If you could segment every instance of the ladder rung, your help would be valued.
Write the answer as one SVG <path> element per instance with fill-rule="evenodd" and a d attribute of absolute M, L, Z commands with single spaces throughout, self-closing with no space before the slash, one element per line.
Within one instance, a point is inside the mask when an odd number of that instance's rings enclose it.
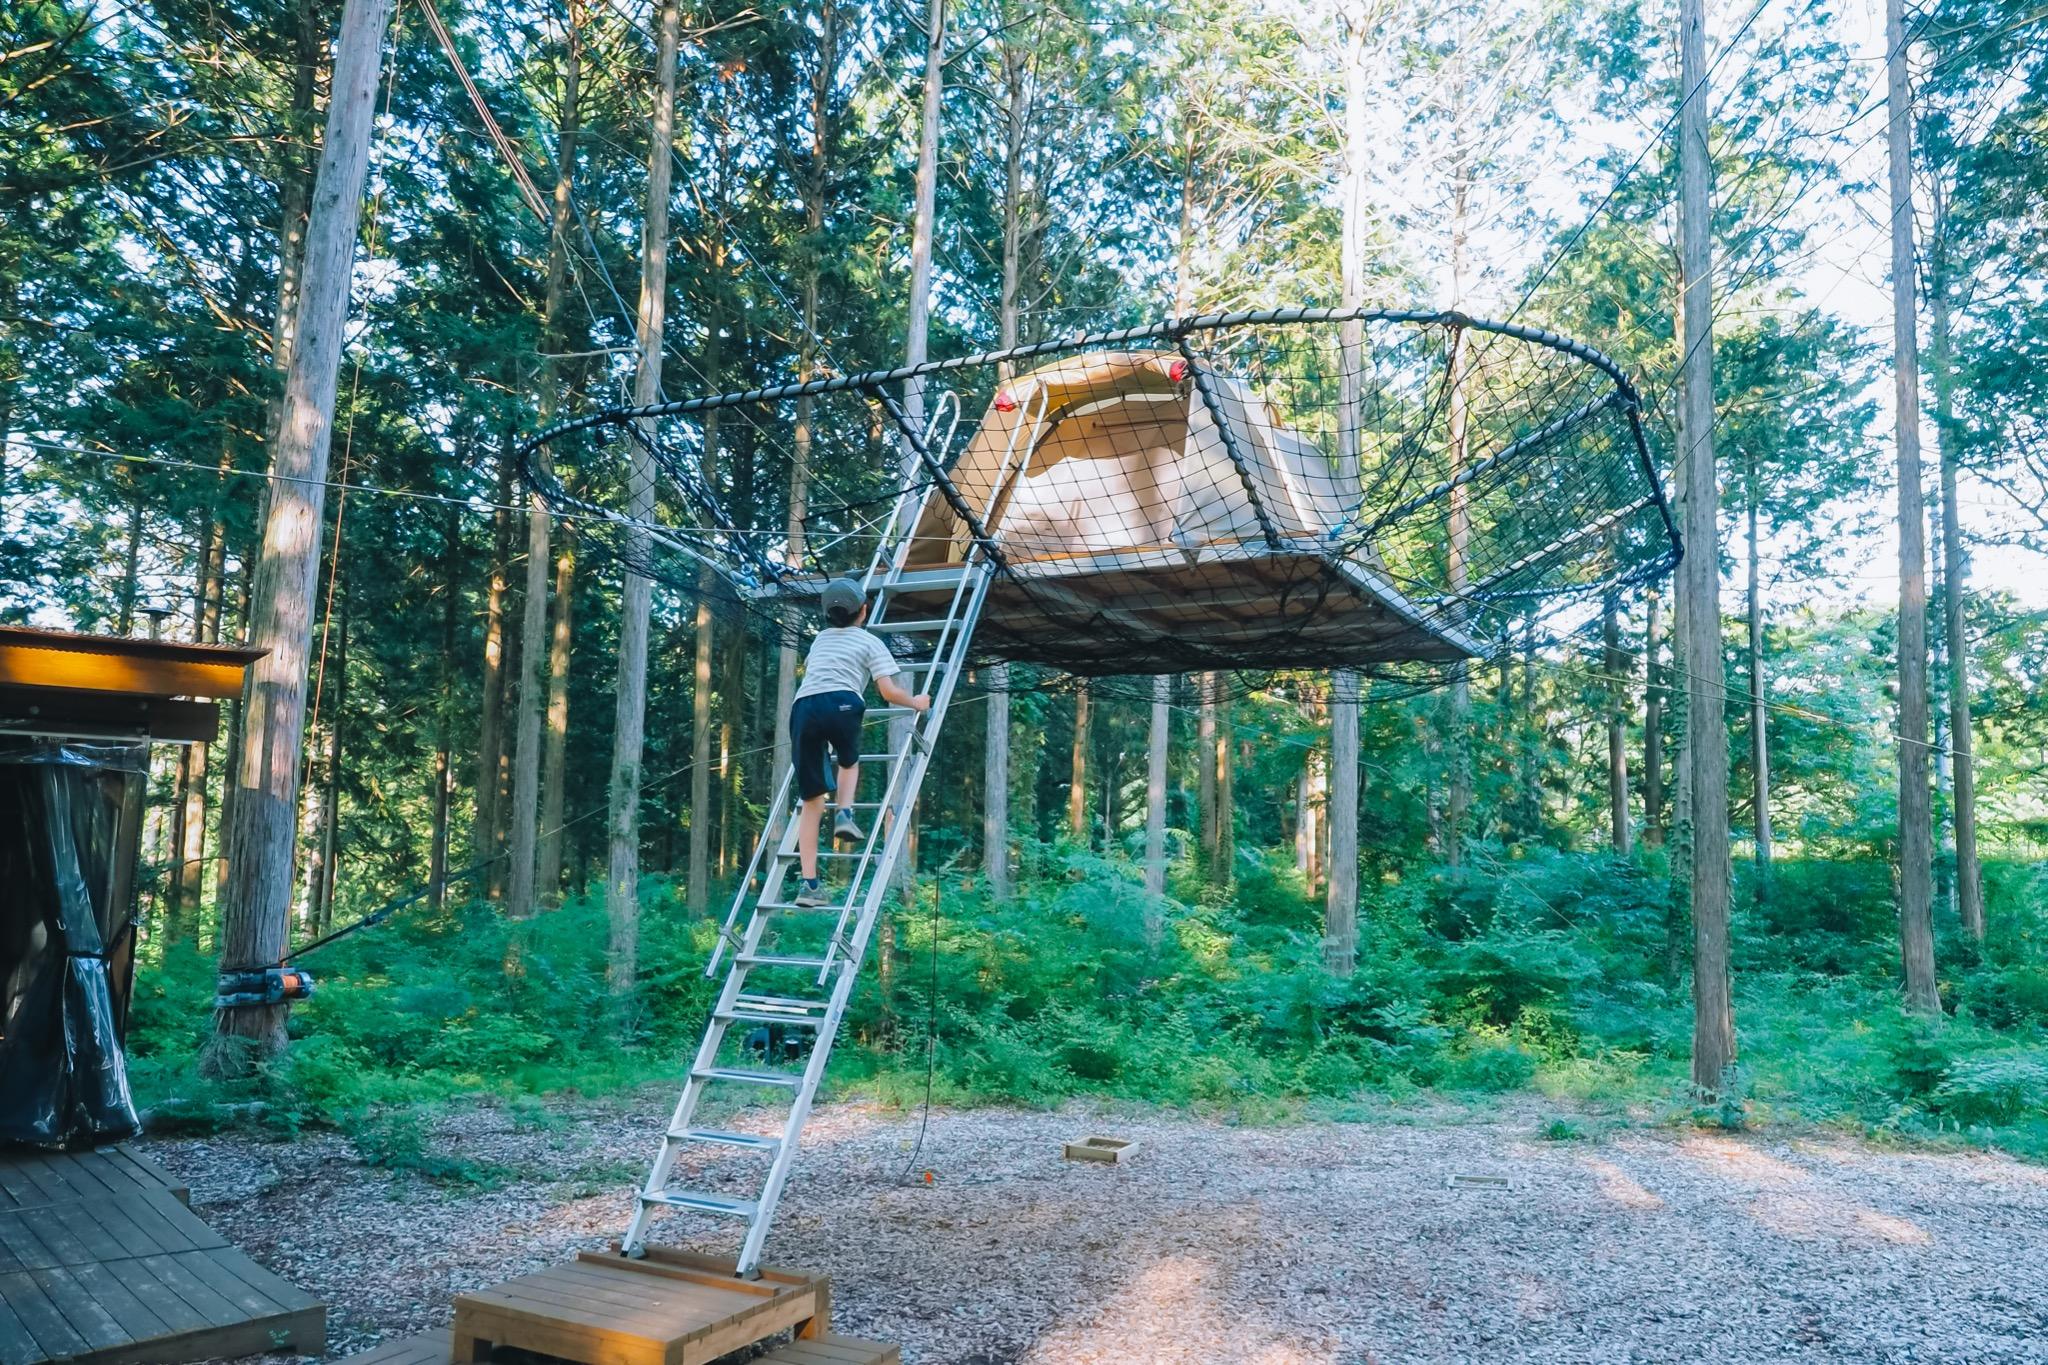
<path fill-rule="evenodd" d="M 764 1152 L 775 1152 L 782 1146 L 780 1138 L 710 1129 L 693 1128 L 672 1132 L 667 1135 L 672 1141 L 688 1141 L 729 1146 Z"/>
<path fill-rule="evenodd" d="M 888 621 L 873 623 L 868 628 L 878 635 L 927 633 L 938 631 L 955 624 L 952 618 L 933 618 L 901 621 Z"/>
<path fill-rule="evenodd" d="M 815 957 L 755 954 L 738 956 L 737 961 L 740 965 L 752 968 L 795 968 L 812 971 L 820 970 L 829 965 L 827 959 Z"/>
<path fill-rule="evenodd" d="M 761 994 L 749 992 L 738 995 L 734 1002 L 735 1007 L 746 1009 L 763 1008 L 796 1011 L 823 1010 L 830 1007 L 828 1001 L 805 998 Z"/>
<path fill-rule="evenodd" d="M 664 1191 L 656 1194 L 642 1194 L 643 1201 L 673 1207 L 740 1217 L 749 1219 L 753 1218 L 758 1208 L 758 1202 L 703 1192 L 680 1192 Z"/>
<path fill-rule="evenodd" d="M 819 849 L 816 853 L 817 859 L 843 861 L 857 859 L 865 855 L 860 852 L 853 852 Z M 778 851 L 776 857 L 792 862 L 799 862 L 801 857 L 799 850 Z"/>
<path fill-rule="evenodd" d="M 968 571 L 965 567 L 950 567 L 944 569 L 922 570 L 906 570 L 886 579 L 880 586 L 886 592 L 914 592 L 959 586 Z"/>
<path fill-rule="evenodd" d="M 717 1012 L 715 1017 L 730 1022 L 734 1022 L 818 1028 L 825 1022 L 823 1016 L 791 1014 L 737 1008 Z"/>
<path fill-rule="evenodd" d="M 716 1080 L 794 1089 L 801 1086 L 803 1078 L 801 1074 L 781 1072 L 759 1071 L 737 1068 L 714 1068 L 697 1069 L 691 1073 L 696 1078 L 707 1081 Z"/>
<path fill-rule="evenodd" d="M 816 906 L 798 906 L 791 902 L 776 902 L 762 901 L 756 903 L 755 910 L 760 911 L 791 913 L 822 913 L 839 911 L 846 908 L 845 902 L 838 902 Z"/>

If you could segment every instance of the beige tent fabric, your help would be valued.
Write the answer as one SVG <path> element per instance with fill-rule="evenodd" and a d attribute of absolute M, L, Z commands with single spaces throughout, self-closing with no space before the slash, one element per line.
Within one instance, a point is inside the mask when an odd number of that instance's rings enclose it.
<path fill-rule="evenodd" d="M 1174 550 L 1191 557 L 1206 546 L 1264 544 L 1264 530 L 1244 482 L 1192 381 L 1171 378 L 1180 358 L 1172 352 L 1094 353 L 1062 360 L 1009 382 L 952 471 L 952 482 L 1014 566 L 1042 572 L 1084 573 L 1128 561 L 1130 552 Z M 1316 549 L 1346 518 L 1327 460 L 1318 446 L 1284 427 L 1270 406 L 1236 379 L 1215 375 L 1212 380 L 1267 518 L 1292 553 Z M 966 531 L 936 489 L 920 511 L 912 566 L 958 561 L 966 550 Z"/>

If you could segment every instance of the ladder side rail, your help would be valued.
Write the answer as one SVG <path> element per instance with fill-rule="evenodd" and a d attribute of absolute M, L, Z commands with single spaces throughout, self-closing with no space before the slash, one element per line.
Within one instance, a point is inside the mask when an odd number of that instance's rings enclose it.
<path fill-rule="evenodd" d="M 893 814 L 908 770 L 906 758 L 916 751 L 915 737 L 917 732 L 914 721 L 899 737 L 893 736 L 884 761 L 887 765 L 887 778 L 877 804 L 877 819 L 873 822 L 851 871 L 848 899 L 841 904 L 839 917 L 833 932 L 834 944 L 843 932 L 847 914 L 861 893 L 864 879 L 881 863 L 887 841 L 878 850 L 877 841 L 883 838 L 884 827 L 901 823 L 888 818 Z M 829 964 L 833 956 L 832 945 L 828 945 L 826 957 Z"/>
<path fill-rule="evenodd" d="M 751 889 L 756 874 L 761 871 L 765 858 L 773 858 L 768 850 L 781 844 L 782 836 L 790 822 L 782 820 L 785 830 L 772 840 L 765 838 L 757 840 L 746 870 L 736 888 L 733 900 L 703 972 L 706 980 L 714 977 L 726 947 L 736 934 L 735 928 L 743 908 L 752 897 Z M 770 808 L 770 812 L 786 810 L 794 785 L 795 771 L 793 763 L 783 774 Z M 767 879 L 773 880 L 776 869 L 770 864 Z M 764 881 L 762 894 L 766 894 L 767 887 Z"/>
<path fill-rule="evenodd" d="M 885 874 L 858 898 L 860 905 L 855 937 L 850 944 L 845 940 L 846 918 L 854 908 L 855 896 L 843 906 L 827 954 L 828 962 L 839 953 L 857 963 L 861 956 L 855 947 L 864 941 L 864 930 L 878 910 L 887 887 Z M 946 668 L 931 710 L 925 718 L 925 725 L 935 734 L 942 725 L 965 662 L 971 631 L 962 631 L 952 657 L 934 662 Z M 906 810 L 914 803 L 934 746 L 909 746 L 898 768 L 905 773 L 916 772 L 903 801 Z M 977 619 L 993 576 L 984 566 L 975 575 L 975 590 L 968 606 L 969 620 Z M 893 821 L 889 848 L 897 845 L 896 833 L 907 831 L 908 821 Z M 893 866 L 896 855 L 885 850 L 882 865 L 885 871 Z M 823 984 L 825 974 L 821 970 L 818 984 Z"/>
<path fill-rule="evenodd" d="M 664 1133 L 660 1151 L 641 1190 L 624 1245 L 637 1248 L 657 1196 L 665 1190 L 680 1144 L 674 1135 L 689 1128 L 707 1083 L 699 1074 L 714 1068 L 731 1024 L 723 1015 L 734 1008 L 749 975 L 749 968 L 736 958 L 756 953 L 769 921 L 755 910 L 713 1007 L 686 1076 L 685 1086 Z"/>
<path fill-rule="evenodd" d="M 898 531 L 906 508 L 915 501 L 915 481 L 908 477 L 908 463 L 900 471 L 903 485 L 879 536 L 868 567 L 860 582 L 865 593 L 870 587 L 886 559 L 892 566 L 885 578 L 892 578 L 901 572 L 900 561 L 907 558 L 910 543 L 914 540 L 915 517 L 899 538 Z M 939 421 L 946 411 L 946 399 L 953 399 L 954 419 L 946 434 L 945 443 L 933 456 L 941 461 L 957 430 L 959 402 L 956 395 L 949 390 L 944 393 L 927 423 L 924 439 L 929 451 L 937 434 Z"/>
<path fill-rule="evenodd" d="M 1033 390 L 1025 419 L 1014 428 L 982 512 L 982 523 L 990 528 L 991 537 L 1000 535 L 989 521 L 1002 494 L 1011 463 L 1017 451 L 1019 437 L 1028 430 L 1029 438 L 1024 443 L 1025 457 L 1016 477 L 1021 481 L 1028 473 L 1028 467 L 1035 452 L 1049 403 L 1049 390 L 1042 383 Z"/>
<path fill-rule="evenodd" d="M 738 1276 L 749 1276 L 758 1263 L 768 1230 L 797 1150 L 797 1142 L 826 1066 L 882 902 L 888 891 L 886 876 L 878 876 L 867 889 L 852 951 L 848 953 L 807 1061 L 803 1079 L 785 1123 L 783 1140 L 756 1205 L 756 1210 L 734 1271 Z M 944 720 L 961 668 L 950 667 L 928 717 L 935 726 Z M 883 854 L 882 866 L 891 868 L 907 846 L 909 823 L 894 823 Z M 911 773 L 911 790 L 919 787 L 931 761 L 929 747 L 912 751 L 905 766 Z M 984 573 L 973 603 L 977 610 L 989 576 Z M 956 665 L 964 659 L 964 649 L 950 661 Z"/>
<path fill-rule="evenodd" d="M 986 565 L 974 564 L 967 566 L 960 587 L 971 590 L 971 596 L 949 621 L 963 622 L 949 655 L 939 655 L 930 661 L 927 678 L 938 678 L 932 711 L 915 720 L 891 758 L 895 770 L 882 801 L 883 812 L 891 817 L 891 826 L 904 825 L 922 784 L 922 768 L 904 791 L 898 779 L 910 773 L 911 758 L 929 759 L 934 745 L 920 737 L 938 732 L 967 656 L 967 646 L 993 577 Z M 864 858 L 857 873 L 853 891 L 841 905 L 818 978 L 820 986 L 839 958 L 847 956 L 847 923 L 866 894 L 858 879 L 870 866 Z M 885 854 L 879 865 L 884 884 L 894 862 Z"/>
<path fill-rule="evenodd" d="M 1024 477 L 1035 451 L 1049 402 L 1049 391 L 1042 385 L 1032 392 L 1026 419 L 1013 427 L 983 511 L 984 525 L 1000 496 L 1012 461 L 1023 437 L 1024 460 L 1018 476 Z M 981 544 L 971 538 L 961 565 L 963 571 L 943 618 L 945 622 L 932 646 L 933 665 L 945 654 L 949 636 L 959 622 L 961 602 L 978 576 L 972 572 L 987 556 Z M 885 584 L 885 592 L 902 573 L 900 565 Z M 978 621 L 979 608 L 977 604 L 972 615 Z"/>
<path fill-rule="evenodd" d="M 784 839 L 758 841 L 703 973 L 707 979 L 714 977 L 726 947 L 732 940 L 741 909 L 746 903 L 754 877 L 760 871 L 764 857 L 776 857 L 766 851 L 772 847 L 779 853 L 789 851 L 781 847 Z M 882 560 L 886 547 L 904 508 L 911 498 L 912 490 L 906 486 L 893 506 L 887 526 L 878 541 L 863 581 L 864 590 Z M 928 443 L 935 437 L 940 423 L 950 409 L 951 419 L 944 442 L 949 445 L 958 426 L 960 405 L 956 394 L 948 389 L 937 404 L 926 433 Z M 778 813 L 786 809 L 790 800 L 796 774 L 793 763 L 783 774 L 770 810 Z M 771 861 L 760 898 L 770 897 L 783 879 L 783 870 Z M 786 820 L 776 820 L 785 835 L 794 827 Z"/>

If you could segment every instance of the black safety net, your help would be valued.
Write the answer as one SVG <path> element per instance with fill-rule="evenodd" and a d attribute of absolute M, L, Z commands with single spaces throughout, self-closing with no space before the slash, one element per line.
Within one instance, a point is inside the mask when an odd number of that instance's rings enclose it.
<path fill-rule="evenodd" d="M 1089 676 L 1342 667 L 1423 686 L 1550 625 L 1596 616 L 1601 599 L 1664 573 L 1677 559 L 1677 537 L 1643 438 L 1637 395 L 1620 369 L 1594 349 L 1547 332 L 1444 313 L 1289 310 L 1198 318 L 871 373 L 591 414 L 542 434 L 521 451 L 527 481 L 591 543 L 652 578 L 794 638 L 813 624 L 805 602 L 827 575 L 903 575 L 902 612 L 919 609 L 917 584 L 973 559 L 996 572 L 974 640 L 977 655 Z"/>
<path fill-rule="evenodd" d="M 0 1140 L 46 1146 L 86 1145 L 133 1136 L 139 1131 L 120 1043 L 134 959 L 128 876 L 134 856 L 148 748 L 142 745 L 0 740 Z"/>

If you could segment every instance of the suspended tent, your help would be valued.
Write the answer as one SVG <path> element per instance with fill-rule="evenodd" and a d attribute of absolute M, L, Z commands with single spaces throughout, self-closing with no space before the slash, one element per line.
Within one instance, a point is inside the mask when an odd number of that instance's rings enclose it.
<path fill-rule="evenodd" d="M 1344 538 L 1352 514 L 1322 453 L 1238 378 L 1215 375 L 1201 394 L 1188 361 L 1173 352 L 1091 352 L 1042 367 L 1003 387 L 949 475 L 955 488 L 985 497 L 981 523 L 1009 570 L 993 584 L 978 627 L 985 652 L 1026 661 L 1042 656 L 1049 638 L 1061 638 L 1059 662 L 1075 671 L 1150 673 L 1181 667 L 1191 634 L 1207 649 L 1230 657 L 1266 650 L 1269 665 L 1307 656 L 1364 665 L 1404 660 L 1450 661 L 1483 649 L 1451 620 L 1431 615 L 1394 586 L 1369 547 Z M 935 488 L 920 509 L 905 571 L 912 575 L 964 561 L 972 532 Z M 904 593 L 904 605 L 942 609 L 942 596 Z M 1096 641 L 1092 658 L 1082 658 L 1076 635 Z"/>
<path fill-rule="evenodd" d="M 1661 575 L 1677 558 L 1677 536 L 1643 438 L 1637 394 L 1615 363 L 1591 348 L 1544 331 L 1451 313 L 1301 309 L 1204 317 L 875 372 L 592 414 L 544 433 L 521 450 L 528 480 L 561 511 L 579 513 L 592 542 L 661 581 L 747 609 L 794 643 L 814 624 L 803 604 L 828 574 L 859 572 L 877 540 L 903 546 L 892 566 L 898 610 L 945 610 L 947 570 L 979 543 L 997 568 L 972 638 L 978 659 L 1032 662 L 1083 675 L 1339 666 L 1421 682 L 1446 678 L 1535 621 Z M 631 514 L 623 456 L 650 464 L 658 488 L 653 516 Z"/>

